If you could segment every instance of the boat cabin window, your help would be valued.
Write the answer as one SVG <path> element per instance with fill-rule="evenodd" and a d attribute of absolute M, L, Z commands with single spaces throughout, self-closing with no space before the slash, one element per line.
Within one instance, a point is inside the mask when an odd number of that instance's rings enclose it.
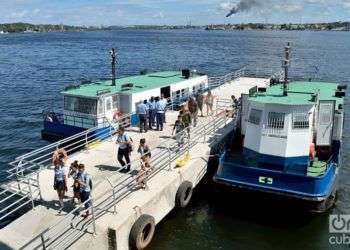
<path fill-rule="evenodd" d="M 182 89 L 181 92 L 181 96 L 183 97 L 188 96 L 189 90 L 189 88 L 185 88 L 187 89 Z"/>
<path fill-rule="evenodd" d="M 250 112 L 248 121 L 253 124 L 258 125 L 260 124 L 261 119 L 262 115 L 262 111 L 260 110 L 255 109 L 251 109 Z"/>
<path fill-rule="evenodd" d="M 108 98 L 106 101 L 106 111 L 110 111 L 112 108 L 112 100 Z"/>
<path fill-rule="evenodd" d="M 309 128 L 309 117 L 308 113 L 293 113 L 293 129 L 300 129 Z"/>
<path fill-rule="evenodd" d="M 113 96 L 112 97 L 112 103 L 113 101 L 112 108 L 114 109 L 118 108 L 118 97 L 119 96 L 115 95 Z"/>
<path fill-rule="evenodd" d="M 104 112 L 103 101 L 104 100 L 100 99 L 98 101 L 98 114 L 103 114 Z"/>
<path fill-rule="evenodd" d="M 284 127 L 285 113 L 269 112 L 268 117 L 268 125 L 267 123 L 268 128 L 279 129 L 283 129 Z"/>
<path fill-rule="evenodd" d="M 65 96 L 64 99 L 64 109 L 68 111 L 72 111 L 87 114 L 91 114 L 96 115 L 97 111 L 97 100 L 93 99 L 77 97 Z"/>
<path fill-rule="evenodd" d="M 178 91 L 173 92 L 172 96 L 174 97 L 172 98 L 179 98 L 181 93 L 179 89 Z"/>

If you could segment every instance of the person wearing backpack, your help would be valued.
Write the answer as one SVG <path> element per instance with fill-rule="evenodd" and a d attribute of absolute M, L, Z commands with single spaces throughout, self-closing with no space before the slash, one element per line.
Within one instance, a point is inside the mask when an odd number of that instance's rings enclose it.
<path fill-rule="evenodd" d="M 118 130 L 118 134 L 116 142 L 119 146 L 117 155 L 118 161 L 121 165 L 124 170 L 124 168 L 127 163 L 126 171 L 129 172 L 131 167 L 130 164 L 130 154 L 132 150 L 132 141 L 128 134 L 126 133 L 124 128 L 122 127 L 121 126 Z M 123 158 L 125 158 L 126 164 L 123 159 Z"/>
<path fill-rule="evenodd" d="M 86 212 L 84 215 L 81 215 L 85 218 L 88 217 L 90 213 L 89 210 L 89 209 L 91 205 L 90 200 L 89 202 L 91 192 L 92 184 L 91 176 L 90 175 L 86 173 L 84 164 L 79 164 L 78 168 L 79 170 L 78 174 L 77 175 L 77 182 L 79 183 L 80 191 L 80 198 L 82 203 L 86 203 L 84 205 Z"/>

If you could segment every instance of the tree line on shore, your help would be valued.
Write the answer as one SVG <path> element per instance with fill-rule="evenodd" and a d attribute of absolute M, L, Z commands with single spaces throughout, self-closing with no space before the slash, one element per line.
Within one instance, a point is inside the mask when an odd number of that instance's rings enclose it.
<path fill-rule="evenodd" d="M 10 23 L 0 24 L 0 32 L 10 33 L 23 32 L 55 32 L 78 31 L 114 30 L 137 29 L 156 29 L 160 30 L 167 29 L 194 29 L 217 30 L 325 30 L 350 31 L 350 22 L 335 22 L 331 23 L 320 23 L 298 24 L 268 24 L 258 23 L 236 24 L 213 24 L 204 26 L 182 25 L 145 25 L 123 26 L 75 26 L 59 24 L 41 24 L 19 23 Z"/>

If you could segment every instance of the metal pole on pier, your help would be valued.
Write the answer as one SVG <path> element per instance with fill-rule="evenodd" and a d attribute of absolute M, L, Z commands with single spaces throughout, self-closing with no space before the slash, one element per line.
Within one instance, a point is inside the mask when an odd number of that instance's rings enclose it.
<path fill-rule="evenodd" d="M 110 52 L 111 58 L 112 74 L 112 86 L 115 86 L 116 84 L 116 54 L 117 54 L 115 49 L 113 47 Z"/>
<path fill-rule="evenodd" d="M 287 96 L 288 86 L 288 72 L 290 64 L 290 43 L 288 42 L 286 47 L 285 48 L 285 60 L 283 62 L 284 74 L 285 74 L 283 86 L 283 96 Z"/>

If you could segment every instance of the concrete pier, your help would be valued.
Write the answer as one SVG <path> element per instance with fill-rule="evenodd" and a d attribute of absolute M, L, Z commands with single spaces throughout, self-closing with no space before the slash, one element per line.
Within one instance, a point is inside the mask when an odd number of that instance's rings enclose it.
<path fill-rule="evenodd" d="M 31 174 L 38 184 L 38 191 L 35 196 L 38 204 L 35 208 L 0 230 L 0 242 L 12 249 L 109 249 L 129 249 L 130 243 L 130 231 L 141 215 L 147 215 L 153 218 L 156 225 L 176 206 L 176 198 L 180 185 L 185 182 L 191 183 L 194 188 L 201 180 L 207 171 L 207 164 L 213 149 L 219 148 L 222 140 L 233 130 L 236 121 L 229 116 L 225 109 L 230 109 L 229 103 L 226 107 L 215 105 L 214 111 L 210 116 L 200 117 L 197 127 L 191 129 L 190 138 L 181 149 L 176 148 L 176 141 L 170 137 L 173 125 L 178 113 L 173 111 L 167 112 L 167 122 L 163 131 L 150 131 L 146 133 L 139 133 L 137 128 L 129 128 L 127 132 L 132 137 L 135 149 L 131 155 L 133 172 L 129 173 L 121 173 L 117 160 L 115 135 L 89 145 L 82 150 L 69 155 L 68 165 L 75 160 L 85 164 L 87 172 L 92 176 L 93 184 L 92 199 L 93 215 L 84 220 L 80 215 L 82 209 L 76 208 L 71 204 L 72 191 L 69 187 L 64 213 L 58 214 L 57 193 L 52 189 L 53 179 L 53 172 L 52 167 L 48 166 Z M 212 91 L 217 100 L 228 100 L 234 94 L 237 98 L 243 93 L 248 93 L 250 88 L 256 86 L 262 87 L 268 84 L 269 79 L 247 78 L 242 77 L 216 88 Z M 136 189 L 135 177 L 140 164 L 136 148 L 141 138 L 145 138 L 152 151 L 152 159 L 151 164 L 155 169 L 148 177 L 146 190 Z M 181 168 L 176 168 L 176 160 L 183 157 L 188 152 L 191 159 Z M 31 184 L 14 182 L 6 184 L 15 190 L 20 184 L 25 191 Z M 71 178 L 68 187 L 72 184 Z M 206 106 L 204 110 L 206 115 Z"/>

